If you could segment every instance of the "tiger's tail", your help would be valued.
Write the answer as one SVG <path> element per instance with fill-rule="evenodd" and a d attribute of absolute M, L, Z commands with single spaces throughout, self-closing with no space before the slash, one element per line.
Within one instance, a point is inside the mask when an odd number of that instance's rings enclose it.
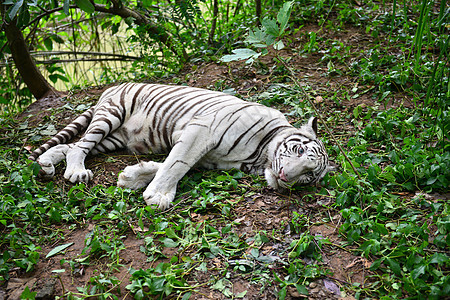
<path fill-rule="evenodd" d="M 86 111 L 77 117 L 77 118 L 40 147 L 33 151 L 29 157 L 30 160 L 35 161 L 38 157 L 49 149 L 55 146 L 60 144 L 64 144 L 71 140 L 78 134 L 87 128 L 91 121 L 93 117 L 94 113 L 94 107 L 92 107 Z"/>

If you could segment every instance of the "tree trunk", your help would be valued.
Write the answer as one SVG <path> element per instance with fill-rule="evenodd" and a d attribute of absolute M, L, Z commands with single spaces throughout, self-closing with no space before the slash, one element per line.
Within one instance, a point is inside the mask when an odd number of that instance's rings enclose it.
<path fill-rule="evenodd" d="M 16 67 L 19 73 L 32 94 L 37 100 L 44 97 L 51 93 L 56 93 L 56 91 L 44 77 L 37 67 L 29 52 L 28 47 L 21 31 L 16 24 L 16 20 L 14 20 L 9 23 L 4 22 L 4 29 L 8 42 L 9 47 Z M 4 5 L 0 5 L 2 15 L 4 15 L 6 9 Z"/>
<path fill-rule="evenodd" d="M 261 21 L 261 17 L 262 11 L 261 0 L 256 0 L 255 3 L 256 9 L 257 25 L 258 26 L 262 23 L 260 23 Z"/>
<path fill-rule="evenodd" d="M 214 40 L 214 36 L 216 28 L 217 21 L 218 15 L 218 0 L 214 0 L 213 5 L 213 16 L 210 33 L 209 34 L 208 44 L 211 45 L 213 44 Z"/>

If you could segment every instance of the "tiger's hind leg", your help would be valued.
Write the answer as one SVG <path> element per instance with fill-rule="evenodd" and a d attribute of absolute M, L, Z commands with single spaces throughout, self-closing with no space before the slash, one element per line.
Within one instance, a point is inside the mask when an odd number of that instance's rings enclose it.
<path fill-rule="evenodd" d="M 151 161 L 147 162 L 141 162 L 135 165 L 131 166 L 127 166 L 119 176 L 118 183 L 117 181 L 117 186 L 124 188 L 129 188 L 134 190 L 142 188 L 147 186 L 153 179 L 158 170 L 162 164 L 156 162 Z"/>
<path fill-rule="evenodd" d="M 41 167 L 39 175 L 45 178 L 49 178 L 55 176 L 55 165 L 56 165 L 66 158 L 67 152 L 76 144 L 73 143 L 69 144 L 61 144 L 53 147 L 48 150 L 38 157 L 37 161 Z M 105 152 L 120 149 L 125 147 L 120 135 L 111 135 L 104 139 L 92 149 L 91 154 L 95 155 L 101 152 Z"/>

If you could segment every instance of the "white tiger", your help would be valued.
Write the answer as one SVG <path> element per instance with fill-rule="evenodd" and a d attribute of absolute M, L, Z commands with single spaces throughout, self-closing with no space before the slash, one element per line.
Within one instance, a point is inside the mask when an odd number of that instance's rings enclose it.
<path fill-rule="evenodd" d="M 317 136 L 317 119 L 313 117 L 299 129 L 291 126 L 282 113 L 274 109 L 255 103 L 243 101 L 233 96 L 219 92 L 184 86 L 174 86 L 153 84 L 127 83 L 106 90 L 95 106 L 89 109 L 31 154 L 30 159 L 37 160 L 41 167 L 41 174 L 51 178 L 55 173 L 55 165 L 65 158 L 68 163 L 63 177 L 73 183 L 87 182 L 93 178 L 93 173 L 84 166 L 86 155 L 126 148 L 135 153 L 169 153 L 163 163 L 151 161 L 129 166 L 119 175 L 118 186 L 134 189 L 146 187 L 143 196 L 147 205 L 155 205 L 162 210 L 169 207 L 175 196 L 178 181 L 195 165 L 210 169 L 227 169 L 236 168 L 247 172 L 264 175 L 268 185 L 274 188 L 285 188 L 295 183 L 308 184 L 318 182 L 331 168 L 324 146 Z M 86 130 L 80 140 L 66 145 L 82 130 Z"/>

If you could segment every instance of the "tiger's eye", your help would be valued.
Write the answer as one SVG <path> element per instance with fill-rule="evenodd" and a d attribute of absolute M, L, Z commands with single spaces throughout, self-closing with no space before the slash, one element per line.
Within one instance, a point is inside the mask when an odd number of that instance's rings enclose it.
<path fill-rule="evenodd" d="M 304 149 L 303 148 L 299 148 L 298 151 L 299 154 L 303 154 L 304 153 Z"/>

